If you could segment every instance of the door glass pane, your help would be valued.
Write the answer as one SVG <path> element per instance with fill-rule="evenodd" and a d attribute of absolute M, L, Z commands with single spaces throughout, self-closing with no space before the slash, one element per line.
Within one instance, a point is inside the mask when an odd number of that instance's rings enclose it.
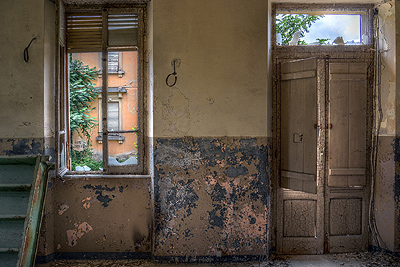
<path fill-rule="evenodd" d="M 139 110 L 138 103 L 138 55 L 137 51 L 122 51 L 118 52 L 118 64 L 120 67 L 117 73 L 109 73 L 108 78 L 108 124 L 109 136 L 108 140 L 109 160 L 109 165 L 133 165 L 138 164 L 138 134 L 132 131 L 138 130 L 138 114 Z"/>
<path fill-rule="evenodd" d="M 69 120 L 71 137 L 70 143 L 71 171 L 99 171 L 103 170 L 102 141 L 102 130 L 99 118 L 101 118 L 101 77 L 99 77 L 99 53 L 69 53 L 69 84 L 70 122 Z"/>

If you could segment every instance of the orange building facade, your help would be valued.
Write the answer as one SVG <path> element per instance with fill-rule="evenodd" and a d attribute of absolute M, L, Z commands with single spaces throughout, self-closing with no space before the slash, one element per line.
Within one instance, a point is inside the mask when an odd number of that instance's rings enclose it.
<path fill-rule="evenodd" d="M 126 51 L 122 52 L 109 52 L 108 57 L 108 131 L 114 131 L 131 130 L 136 129 L 138 122 L 138 55 L 137 51 Z M 99 74 L 92 83 L 98 91 L 97 99 L 92 103 L 89 115 L 95 118 L 97 122 L 95 127 L 91 129 L 91 137 L 89 143 L 76 133 L 72 133 L 72 142 L 73 148 L 77 150 L 84 148 L 88 145 L 93 154 L 93 158 L 96 162 L 102 160 L 102 95 L 101 57 L 101 53 L 95 52 L 91 53 L 72 53 L 73 59 L 79 60 L 91 68 L 95 67 Z M 137 137 L 136 133 L 110 133 L 108 142 L 109 158 L 110 165 L 117 164 L 131 158 L 137 159 Z"/>

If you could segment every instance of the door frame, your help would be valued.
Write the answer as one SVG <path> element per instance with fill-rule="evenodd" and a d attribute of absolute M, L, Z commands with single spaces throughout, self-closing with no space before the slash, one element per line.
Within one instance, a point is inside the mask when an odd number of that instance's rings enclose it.
<path fill-rule="evenodd" d="M 371 131 L 373 123 L 373 106 L 374 54 L 371 46 L 362 45 L 364 46 L 321 46 L 317 47 L 313 46 L 273 46 L 272 57 L 273 82 L 272 91 L 272 153 L 271 206 L 272 211 L 271 214 L 271 251 L 276 251 L 278 242 L 278 227 L 279 211 L 278 206 L 279 202 L 280 178 L 281 155 L 280 148 L 280 122 L 281 96 L 279 75 L 280 71 L 279 67 L 280 63 L 293 60 L 315 57 L 325 61 L 324 72 L 319 74 L 324 81 L 325 85 L 325 107 L 319 112 L 323 112 L 325 121 L 325 126 L 328 121 L 329 107 L 329 94 L 328 85 L 329 81 L 326 76 L 329 71 L 329 62 L 334 62 L 338 61 L 343 62 L 366 62 L 369 64 L 367 76 L 368 81 L 367 94 L 367 143 L 366 184 L 363 190 L 357 193 L 363 199 L 362 203 L 363 214 L 362 218 L 363 222 L 363 231 L 366 231 L 362 241 L 362 246 L 363 250 L 367 250 L 369 238 L 368 223 L 368 218 L 367 213 L 370 189 L 371 171 L 370 160 Z M 328 190 L 326 181 L 328 172 L 327 166 L 328 162 L 328 152 L 327 144 L 329 140 L 327 131 L 323 131 L 323 135 L 320 137 L 325 146 L 324 161 L 319 171 L 324 175 L 320 180 L 322 195 L 324 199 L 324 253 L 329 253 L 329 203 L 332 195 L 341 195 L 349 190 L 345 188 L 337 188 L 333 190 Z M 317 151 L 318 155 L 322 151 Z"/>

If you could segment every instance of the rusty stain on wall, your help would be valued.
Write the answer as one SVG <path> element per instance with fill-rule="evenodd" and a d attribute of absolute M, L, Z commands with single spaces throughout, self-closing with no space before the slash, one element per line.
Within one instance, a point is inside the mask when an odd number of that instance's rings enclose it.
<path fill-rule="evenodd" d="M 230 137 L 216 138 L 187 138 L 163 138 L 156 139 L 154 148 L 155 154 L 155 255 L 161 257 L 190 255 L 194 256 L 235 255 L 265 255 L 267 245 L 269 182 L 268 171 L 269 173 L 268 155 L 269 139 L 265 137 L 253 138 L 234 138 Z"/>

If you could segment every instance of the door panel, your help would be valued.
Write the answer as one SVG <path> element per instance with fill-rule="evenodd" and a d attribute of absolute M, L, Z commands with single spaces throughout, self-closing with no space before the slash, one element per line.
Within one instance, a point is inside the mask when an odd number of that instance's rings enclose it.
<path fill-rule="evenodd" d="M 363 62 L 330 62 L 329 67 L 329 118 L 330 126 L 328 137 L 328 186 L 326 190 L 327 211 L 328 217 L 326 221 L 328 227 L 329 244 L 328 248 L 330 253 L 352 252 L 366 250 L 368 242 L 368 231 L 366 220 L 368 194 L 367 181 L 367 105 L 368 85 L 367 80 L 368 64 Z"/>
<path fill-rule="evenodd" d="M 368 242 L 367 212 L 368 200 L 367 162 L 368 157 L 367 140 L 368 126 L 367 117 L 368 77 L 368 61 L 358 62 L 348 60 L 316 59 L 305 59 L 281 63 L 279 88 L 280 98 L 280 151 L 280 187 L 277 191 L 277 252 L 283 254 L 313 254 L 349 252 L 366 250 Z"/>
<path fill-rule="evenodd" d="M 367 106 L 366 102 L 367 82 L 367 67 L 366 63 L 329 63 L 329 117 L 331 128 L 329 132 L 329 169 L 328 186 L 364 186 L 366 181 L 366 135 L 367 131 L 366 110 Z"/>
<path fill-rule="evenodd" d="M 318 128 L 314 126 L 319 123 L 317 112 L 318 94 L 319 87 L 317 77 L 317 67 L 320 61 L 313 58 L 287 62 L 281 64 L 281 78 L 280 87 L 281 107 L 280 112 L 281 116 L 280 149 L 281 153 L 280 184 L 281 188 L 278 194 L 278 216 L 277 235 L 279 236 L 277 244 L 277 252 L 285 254 L 323 254 L 323 205 L 322 190 L 317 190 L 317 138 Z"/>
<path fill-rule="evenodd" d="M 317 137 L 316 130 L 314 126 L 317 122 L 317 94 L 316 59 L 308 59 L 289 62 L 282 64 L 281 81 L 281 187 L 316 194 L 316 165 L 317 159 L 316 155 Z"/>

